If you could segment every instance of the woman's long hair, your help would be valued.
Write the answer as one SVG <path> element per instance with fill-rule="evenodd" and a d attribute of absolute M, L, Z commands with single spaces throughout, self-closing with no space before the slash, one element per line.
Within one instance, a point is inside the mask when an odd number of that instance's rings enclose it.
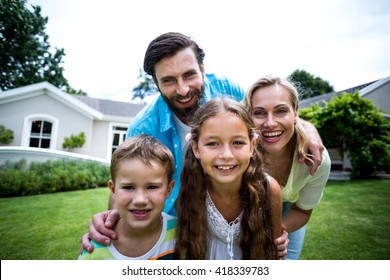
<path fill-rule="evenodd" d="M 178 221 L 176 251 L 176 258 L 197 260 L 206 258 L 208 242 L 208 230 L 206 200 L 207 190 L 211 183 L 208 175 L 204 173 L 200 162 L 193 153 L 191 143 L 198 143 L 201 130 L 204 123 L 208 118 L 230 112 L 241 118 L 247 127 L 249 139 L 253 139 L 255 132 L 251 117 L 242 104 L 233 100 L 225 98 L 216 98 L 205 103 L 196 113 L 191 124 L 191 142 L 185 155 L 185 159 L 181 174 L 181 183 L 179 196 L 176 202 L 176 208 L 178 215 Z M 240 245 L 242 253 L 242 259 L 277 259 L 277 250 L 273 240 L 273 234 L 269 185 L 263 169 L 263 163 L 261 155 L 255 148 L 248 167 L 243 175 L 240 193 L 243 210 L 243 214 L 241 222 L 241 236 Z"/>

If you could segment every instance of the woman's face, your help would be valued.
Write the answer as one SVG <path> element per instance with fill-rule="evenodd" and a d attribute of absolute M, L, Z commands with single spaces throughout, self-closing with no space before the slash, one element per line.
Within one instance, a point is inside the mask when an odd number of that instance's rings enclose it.
<path fill-rule="evenodd" d="M 278 153 L 282 151 L 293 137 L 295 131 L 294 126 L 298 118 L 297 113 L 291 102 L 291 93 L 283 87 L 278 85 L 273 85 L 262 88 L 259 88 L 253 92 L 252 99 L 252 118 L 256 128 L 259 131 L 264 147 L 266 153 Z"/>

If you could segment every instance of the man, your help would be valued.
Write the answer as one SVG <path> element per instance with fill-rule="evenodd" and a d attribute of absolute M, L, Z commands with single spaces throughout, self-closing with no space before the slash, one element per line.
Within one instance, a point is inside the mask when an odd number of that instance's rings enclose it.
<path fill-rule="evenodd" d="M 176 183 L 171 195 L 167 201 L 164 212 L 175 215 L 174 203 L 179 192 L 180 182 L 180 175 L 183 158 L 188 145 L 185 136 L 190 130 L 188 123 L 196 110 L 205 102 L 214 97 L 224 95 L 240 101 L 244 98 L 244 91 L 236 84 L 225 77 L 218 76 L 211 74 L 205 74 L 203 62 L 205 54 L 201 48 L 190 38 L 179 33 L 166 33 L 158 37 L 150 43 L 145 55 L 144 64 L 144 69 L 147 74 L 151 75 L 161 94 L 157 99 L 139 113 L 128 128 L 127 137 L 144 133 L 157 138 L 170 148 L 175 157 L 175 172 L 174 179 Z"/>
<path fill-rule="evenodd" d="M 142 134 L 147 134 L 156 137 L 172 151 L 175 159 L 175 171 L 174 175 L 175 185 L 173 190 L 165 205 L 164 212 L 172 215 L 176 215 L 174 204 L 179 192 L 180 184 L 180 175 L 182 167 L 184 153 L 188 145 L 185 136 L 190 130 L 188 124 L 195 111 L 205 102 L 217 96 L 228 96 L 240 102 L 244 97 L 244 90 L 226 77 L 205 73 L 203 61 L 206 53 L 189 37 L 179 33 L 170 32 L 160 35 L 150 43 L 146 51 L 144 61 L 144 71 L 152 77 L 160 92 L 160 96 L 138 113 L 128 128 L 127 137 Z M 118 217 L 116 211 L 111 215 L 107 212 L 94 215 L 93 222 L 89 224 L 90 230 L 89 234 L 85 234 L 82 238 L 83 248 L 91 252 L 93 248 L 89 242 L 89 237 L 100 243 L 109 244 L 111 241 L 108 236 L 115 237 L 115 233 L 110 228 Z M 320 162 L 323 146 L 317 131 L 312 124 L 304 121 L 304 126 L 308 128 L 312 139 L 310 150 L 314 158 L 312 172 L 314 173 Z M 287 232 L 275 241 L 280 245 L 280 255 L 286 254 Z M 110 198 L 110 209 L 113 204 Z"/>

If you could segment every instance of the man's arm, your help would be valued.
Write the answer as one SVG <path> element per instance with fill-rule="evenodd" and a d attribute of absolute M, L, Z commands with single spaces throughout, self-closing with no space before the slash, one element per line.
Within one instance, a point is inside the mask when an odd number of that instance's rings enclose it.
<path fill-rule="evenodd" d="M 315 126 L 311 123 L 305 120 L 299 118 L 298 120 L 305 130 L 309 143 L 308 150 L 309 148 L 309 153 L 313 156 L 312 158 L 313 162 L 308 161 L 304 158 L 302 154 L 298 154 L 298 162 L 301 163 L 305 162 L 308 166 L 311 166 L 310 173 L 313 176 L 322 162 L 322 153 L 324 150 L 324 146 L 321 138 Z"/>
<path fill-rule="evenodd" d="M 90 241 L 91 239 L 101 244 L 110 245 L 111 241 L 117 239 L 116 233 L 112 229 L 112 228 L 120 217 L 120 216 L 116 209 L 114 209 L 99 213 L 94 215 L 91 222 L 89 224 L 89 232 L 83 235 L 81 239 L 82 246 L 81 251 L 84 249 L 90 253 L 92 252 L 94 248 Z"/>

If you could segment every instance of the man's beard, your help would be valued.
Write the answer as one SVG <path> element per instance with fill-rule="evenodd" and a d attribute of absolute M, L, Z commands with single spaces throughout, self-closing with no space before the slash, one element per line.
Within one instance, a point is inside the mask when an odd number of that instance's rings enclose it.
<path fill-rule="evenodd" d="M 200 103 L 203 96 L 204 90 L 204 85 L 202 85 L 199 91 L 198 89 L 190 90 L 187 95 L 188 96 L 189 95 L 193 98 L 197 99 L 195 103 L 190 107 L 182 109 L 180 108 L 175 107 L 175 102 L 177 99 L 177 94 L 176 94 L 170 98 L 168 98 L 164 95 L 162 94 L 163 99 L 164 99 L 172 111 L 183 123 L 188 124 L 192 119 L 196 110 L 200 107 Z"/>

